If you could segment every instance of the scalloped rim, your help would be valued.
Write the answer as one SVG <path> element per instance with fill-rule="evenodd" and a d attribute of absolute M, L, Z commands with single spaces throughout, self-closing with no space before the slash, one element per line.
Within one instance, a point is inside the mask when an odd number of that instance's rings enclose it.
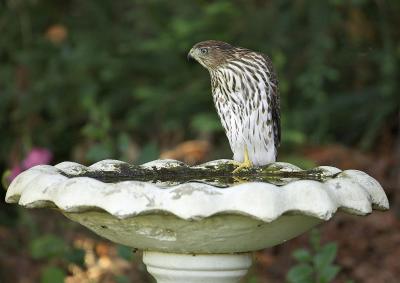
<path fill-rule="evenodd" d="M 330 219 L 337 210 L 341 209 L 351 214 L 364 215 L 371 213 L 372 209 L 383 210 L 389 209 L 388 199 L 379 183 L 374 179 L 362 171 L 352 170 L 343 171 L 334 167 L 324 166 L 316 167 L 330 174 L 339 174 L 335 178 L 322 182 L 307 180 L 297 180 L 280 187 L 267 183 L 255 182 L 245 183 L 222 189 L 206 184 L 192 182 L 165 188 L 159 187 L 155 184 L 136 181 L 124 181 L 116 183 L 106 183 L 87 177 L 67 178 L 61 172 L 69 174 L 85 171 L 119 171 L 115 165 L 125 163 L 117 160 L 103 160 L 88 167 L 74 162 L 63 162 L 54 166 L 40 165 L 32 168 L 20 174 L 11 184 L 6 195 L 6 202 L 19 204 L 28 207 L 57 207 L 66 212 L 76 212 L 92 210 L 103 210 L 118 218 L 125 218 L 143 214 L 158 213 L 169 213 L 186 220 L 197 220 L 217 214 L 234 214 L 245 215 L 267 222 L 271 222 L 283 214 L 292 213 L 302 214 L 315 217 L 325 221 Z M 156 160 L 140 166 L 147 168 L 168 168 L 187 165 L 181 162 L 173 160 Z M 301 169 L 289 163 L 278 162 L 274 164 L 286 171 L 296 171 Z M 230 160 L 216 160 L 194 167 L 202 167 L 230 162 Z"/>

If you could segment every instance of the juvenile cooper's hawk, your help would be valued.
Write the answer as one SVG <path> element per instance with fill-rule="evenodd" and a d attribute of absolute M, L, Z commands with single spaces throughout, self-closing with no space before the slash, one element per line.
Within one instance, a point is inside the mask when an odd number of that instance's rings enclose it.
<path fill-rule="evenodd" d="M 280 108 L 277 79 L 270 60 L 266 55 L 243 48 L 234 46 L 221 41 L 210 40 L 196 43 L 188 54 L 188 59 L 195 59 L 210 72 L 213 98 L 214 102 L 234 155 L 232 159 L 242 163 L 234 172 L 253 165 L 263 165 L 276 161 L 277 149 L 280 143 Z"/>

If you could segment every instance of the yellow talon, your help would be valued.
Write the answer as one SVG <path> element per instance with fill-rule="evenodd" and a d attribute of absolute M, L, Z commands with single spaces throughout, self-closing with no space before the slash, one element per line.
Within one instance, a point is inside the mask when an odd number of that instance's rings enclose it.
<path fill-rule="evenodd" d="M 250 160 L 248 154 L 247 146 L 245 146 L 244 151 L 244 159 L 243 163 L 239 163 L 239 166 L 231 173 L 235 174 L 239 172 L 243 169 L 252 167 L 253 165 Z"/>
<path fill-rule="evenodd" d="M 241 184 L 248 183 L 249 181 L 248 179 L 237 176 L 232 176 L 233 182 L 235 184 Z"/>

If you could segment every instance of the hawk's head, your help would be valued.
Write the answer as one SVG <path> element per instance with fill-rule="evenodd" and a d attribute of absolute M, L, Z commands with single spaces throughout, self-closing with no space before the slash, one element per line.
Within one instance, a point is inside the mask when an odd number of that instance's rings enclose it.
<path fill-rule="evenodd" d="M 188 54 L 188 59 L 193 59 L 197 61 L 202 65 L 209 70 L 212 70 L 217 68 L 223 64 L 228 62 L 230 58 L 233 58 L 235 51 L 236 47 L 224 42 L 220 41 L 212 40 L 204 41 L 198 43 L 194 45 Z"/>

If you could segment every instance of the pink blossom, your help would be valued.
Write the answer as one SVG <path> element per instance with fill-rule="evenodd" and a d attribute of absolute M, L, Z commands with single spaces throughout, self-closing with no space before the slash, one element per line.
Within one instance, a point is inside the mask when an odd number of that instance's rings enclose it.
<path fill-rule="evenodd" d="M 3 175 L 3 180 L 6 179 L 10 182 L 18 175 L 23 171 L 28 169 L 34 166 L 42 164 L 48 164 L 51 162 L 52 158 L 53 157 L 51 152 L 47 149 L 43 148 L 33 148 L 28 154 L 25 159 L 20 163 L 22 164 L 15 164 L 12 168 L 11 170 L 7 170 Z"/>
<path fill-rule="evenodd" d="M 22 166 L 23 170 L 25 170 L 37 165 L 44 164 L 49 164 L 52 159 L 52 154 L 48 149 L 42 148 L 33 148 L 28 154 L 26 158 L 22 161 Z"/>
<path fill-rule="evenodd" d="M 12 170 L 7 172 L 10 172 L 8 177 L 7 177 L 9 181 L 12 181 L 16 176 L 20 174 L 23 170 L 20 165 L 16 165 L 11 169 Z"/>

